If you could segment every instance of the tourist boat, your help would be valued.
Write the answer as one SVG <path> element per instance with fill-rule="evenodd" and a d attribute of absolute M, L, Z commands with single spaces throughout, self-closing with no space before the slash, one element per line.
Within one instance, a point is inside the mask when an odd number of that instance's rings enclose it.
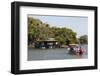
<path fill-rule="evenodd" d="M 68 49 L 70 54 L 81 55 L 83 55 L 85 53 L 85 49 L 83 48 L 78 44 L 70 44 L 68 48 L 66 49 Z"/>

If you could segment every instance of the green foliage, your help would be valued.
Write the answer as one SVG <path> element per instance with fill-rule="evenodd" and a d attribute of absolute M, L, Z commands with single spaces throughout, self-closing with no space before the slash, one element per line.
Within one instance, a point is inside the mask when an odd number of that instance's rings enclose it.
<path fill-rule="evenodd" d="M 56 38 L 54 39 L 58 40 L 59 44 L 63 45 L 61 44 L 67 44 L 67 45 L 71 43 L 78 43 L 78 41 L 76 37 L 77 34 L 70 29 L 68 28 L 63 27 L 63 28 L 54 27 L 50 27 L 50 25 L 42 22 L 43 21 L 41 21 L 37 19 L 31 18 L 33 17 L 29 17 L 28 20 L 28 43 L 31 44 L 31 43 L 36 41 L 39 40 L 46 40 L 48 38 Z"/>
<path fill-rule="evenodd" d="M 79 42 L 82 44 L 88 44 L 88 36 L 86 35 L 84 35 L 79 38 Z"/>

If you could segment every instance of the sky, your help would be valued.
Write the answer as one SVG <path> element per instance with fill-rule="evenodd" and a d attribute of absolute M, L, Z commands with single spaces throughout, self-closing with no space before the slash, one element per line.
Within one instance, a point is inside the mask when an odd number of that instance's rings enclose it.
<path fill-rule="evenodd" d="M 50 24 L 51 28 L 53 26 L 60 27 L 64 27 L 72 29 L 73 31 L 77 33 L 77 37 L 79 37 L 83 35 L 88 35 L 88 17 L 80 16 L 55 16 L 51 15 L 53 16 L 49 15 L 27 15 L 37 19 L 41 20 L 43 23 L 47 23 Z"/>

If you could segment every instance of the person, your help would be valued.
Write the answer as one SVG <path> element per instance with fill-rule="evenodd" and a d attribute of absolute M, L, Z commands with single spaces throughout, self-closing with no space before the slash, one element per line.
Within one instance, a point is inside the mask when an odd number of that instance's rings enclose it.
<path fill-rule="evenodd" d="M 79 55 L 79 48 L 78 45 L 75 49 L 76 55 Z"/>
<path fill-rule="evenodd" d="M 82 55 L 83 53 L 83 51 L 81 47 L 80 47 L 79 51 L 79 55 Z"/>
<path fill-rule="evenodd" d="M 70 47 L 70 52 L 71 54 L 75 54 L 74 49 L 71 45 Z"/>

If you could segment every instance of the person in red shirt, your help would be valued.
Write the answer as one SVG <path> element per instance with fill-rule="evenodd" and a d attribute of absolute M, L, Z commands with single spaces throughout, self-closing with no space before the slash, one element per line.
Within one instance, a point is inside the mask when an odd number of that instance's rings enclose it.
<path fill-rule="evenodd" d="M 79 53 L 79 55 L 83 55 L 83 50 L 80 46 Z"/>

